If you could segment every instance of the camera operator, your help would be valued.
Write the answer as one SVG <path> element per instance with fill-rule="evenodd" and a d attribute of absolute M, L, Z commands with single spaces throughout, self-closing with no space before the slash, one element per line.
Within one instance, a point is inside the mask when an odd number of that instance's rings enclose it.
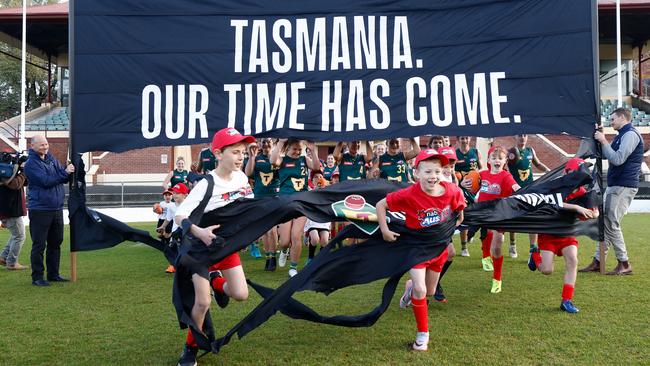
<path fill-rule="evenodd" d="M 41 135 L 35 135 L 31 140 L 31 147 L 24 171 L 29 183 L 28 200 L 31 239 L 33 244 L 31 254 L 32 284 L 36 286 L 49 286 L 49 282 L 67 282 L 68 280 L 60 276 L 59 272 L 60 256 L 60 247 L 63 240 L 64 225 L 63 216 L 64 190 L 63 184 L 69 181 L 69 174 L 74 172 L 74 166 L 70 163 L 66 168 L 55 159 L 49 151 L 49 145 L 47 139 Z M 43 264 L 44 250 L 46 254 L 47 274 L 47 282 L 43 277 L 45 269 Z"/>
<path fill-rule="evenodd" d="M 22 162 L 18 154 L 14 155 L 8 153 L 2 153 L 2 162 L 7 166 L 12 166 L 13 171 L 10 177 L 0 179 L 0 219 L 3 227 L 7 228 L 10 232 L 10 236 L 6 246 L 0 255 L 0 265 L 4 265 L 10 270 L 24 270 L 29 267 L 20 264 L 18 260 L 21 249 L 25 239 L 25 227 L 23 218 L 26 214 L 25 191 L 26 179 L 21 167 Z"/>

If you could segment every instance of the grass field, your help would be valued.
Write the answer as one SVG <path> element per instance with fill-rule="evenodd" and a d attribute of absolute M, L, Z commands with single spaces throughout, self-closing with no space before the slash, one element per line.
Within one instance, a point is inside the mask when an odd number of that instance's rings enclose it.
<path fill-rule="evenodd" d="M 235 339 L 218 355 L 208 355 L 198 362 L 203 365 L 390 365 L 418 364 L 549 365 L 650 364 L 650 247 L 647 243 L 650 215 L 630 214 L 624 219 L 624 231 L 635 275 L 622 277 L 579 274 L 575 297 L 580 314 L 572 315 L 559 311 L 563 264 L 561 259 L 556 260 L 556 273 L 550 277 L 531 272 L 526 268 L 527 236 L 518 236 L 519 259 L 505 259 L 502 294 L 489 294 L 490 274 L 480 269 L 480 245 L 476 239 L 470 246 L 471 258 L 457 258 L 443 282 L 449 300 L 447 304 L 432 303 L 429 307 L 431 341 L 429 353 L 416 355 L 405 348 L 415 335 L 415 322 L 411 311 L 398 309 L 397 302 L 401 289 L 386 314 L 371 328 L 342 328 L 292 320 L 280 314 L 241 340 Z M 185 334 L 179 330 L 171 301 L 171 276 L 164 273 L 165 263 L 161 254 L 143 245 L 124 243 L 112 249 L 78 254 L 78 283 L 54 284 L 47 288 L 32 287 L 29 271 L 15 272 L 0 268 L 0 312 L 2 316 L 0 365 L 172 365 L 177 361 Z M 352 314 L 365 312 L 379 302 L 381 282 L 343 290 L 328 297 L 318 294 L 299 294 L 299 299 L 325 314 Z M 232 304 L 223 310 L 213 306 L 212 313 L 219 336 L 260 303 L 260 297 L 251 290 L 249 301 Z M 264 262 L 243 254 L 244 267 L 248 277 L 262 284 L 277 286 L 286 279 L 286 271 L 267 273 L 262 270 Z M 595 243 L 581 237 L 580 267 L 589 262 Z M 22 249 L 20 263 L 29 264 L 30 238 Z M 62 259 L 62 275 L 69 276 L 69 256 L 64 252 Z M 9 232 L 0 230 L 0 243 L 4 246 Z M 608 270 L 616 264 L 612 254 L 608 261 Z M 149 231 L 154 223 L 137 225 Z"/>

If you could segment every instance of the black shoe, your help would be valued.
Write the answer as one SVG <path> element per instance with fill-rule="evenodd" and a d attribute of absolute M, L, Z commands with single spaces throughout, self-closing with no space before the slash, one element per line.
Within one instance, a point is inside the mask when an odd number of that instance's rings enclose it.
<path fill-rule="evenodd" d="M 62 277 L 60 276 L 49 278 L 48 276 L 48 281 L 53 282 L 68 282 L 71 280 Z"/>
<path fill-rule="evenodd" d="M 198 352 L 198 348 L 192 347 L 186 344 L 180 358 L 178 362 L 178 366 L 195 366 L 197 365 L 197 361 L 196 356 Z"/>
<path fill-rule="evenodd" d="M 269 266 L 268 267 L 268 271 L 270 271 L 272 272 L 276 270 L 277 266 L 277 260 L 275 256 L 273 256 L 270 260 Z"/>
<path fill-rule="evenodd" d="M 37 286 L 49 286 L 50 284 L 50 283 L 42 279 L 37 279 L 39 280 L 34 280 L 32 283 L 32 285 Z"/>
<path fill-rule="evenodd" d="M 440 284 L 437 285 L 436 291 L 434 295 L 434 300 L 438 302 L 442 302 L 445 303 L 448 301 Z"/>
<path fill-rule="evenodd" d="M 217 290 L 212 287 L 213 279 L 215 278 L 222 277 L 220 272 L 218 271 L 213 271 L 215 272 L 210 272 L 209 279 L 209 281 L 213 291 L 213 296 L 216 302 L 220 308 L 224 308 L 228 305 L 230 297 L 227 295 L 222 291 Z"/>

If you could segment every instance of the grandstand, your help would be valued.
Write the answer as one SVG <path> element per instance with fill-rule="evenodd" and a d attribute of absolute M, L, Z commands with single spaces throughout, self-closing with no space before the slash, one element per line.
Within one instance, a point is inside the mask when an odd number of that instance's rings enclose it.
<path fill-rule="evenodd" d="M 69 117 L 68 108 L 60 107 L 56 107 L 43 116 L 27 122 L 25 126 L 26 131 L 37 131 L 41 132 L 52 131 L 69 131 Z"/>

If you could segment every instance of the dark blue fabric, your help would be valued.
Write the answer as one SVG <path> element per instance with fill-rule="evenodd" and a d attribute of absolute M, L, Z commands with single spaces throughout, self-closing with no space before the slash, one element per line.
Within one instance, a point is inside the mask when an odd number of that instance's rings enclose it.
<path fill-rule="evenodd" d="M 72 81 L 73 108 L 72 141 L 77 152 L 100 150 L 121 151 L 149 146 L 206 143 L 215 131 L 227 125 L 231 110 L 224 84 L 242 84 L 236 104 L 235 127 L 245 133 L 244 84 L 267 84 L 272 106 L 277 83 L 286 83 L 288 104 L 282 128 L 256 130 L 256 93 L 252 93 L 251 132 L 257 136 L 293 137 L 324 141 L 384 139 L 390 137 L 408 137 L 432 133 L 448 135 L 495 136 L 523 133 L 565 133 L 590 137 L 597 117 L 592 20 L 592 0 L 418 0 L 306 1 L 163 0 L 144 2 L 128 0 L 78 1 L 73 2 L 74 34 Z M 314 34 L 314 25 L 318 17 L 325 18 L 325 70 L 319 70 L 318 51 L 315 71 L 298 71 L 296 55 L 297 19 L 306 18 L 310 43 Z M 486 120 L 479 114 L 475 125 L 469 125 L 467 108 L 458 107 L 468 122 L 460 126 L 455 89 L 455 75 L 465 76 L 472 99 L 475 74 L 486 74 Z M 188 138 L 189 85 L 203 85 L 207 91 L 207 133 Z M 341 81 L 341 132 L 322 130 L 323 81 L 331 81 L 331 95 L 335 79 Z M 368 32 L 375 30 L 376 69 L 368 68 L 366 59 L 356 68 L 354 51 L 364 49 L 354 45 L 354 16 L 361 16 Z M 445 127 L 436 126 L 432 120 L 432 99 L 443 105 L 443 91 L 431 99 L 431 79 L 440 74 L 450 80 L 451 124 Z M 265 20 L 269 72 L 248 71 L 253 22 Z M 393 41 L 395 20 L 399 15 L 407 18 L 412 68 L 393 68 Z M 345 17 L 351 69 L 332 69 L 333 25 L 336 16 Z M 148 122 L 157 112 L 162 120 L 160 133 L 145 138 L 142 131 L 143 89 L 152 84 L 161 90 L 161 110 L 156 112 L 150 97 Z M 166 85 L 175 86 L 169 117 L 175 131 L 178 118 L 177 85 L 184 85 L 185 130 L 177 139 L 166 136 Z M 282 50 L 274 40 L 274 21 L 285 18 L 291 26 L 290 36 L 277 33 L 291 51 L 292 67 L 286 72 L 276 71 L 272 65 L 272 52 L 278 52 L 280 63 L 285 61 Z M 426 108 L 427 118 L 422 126 L 408 124 L 406 81 L 414 77 L 422 78 L 426 96 L 421 98 L 416 90 L 413 104 L 416 118 L 421 117 L 418 107 Z M 363 85 L 361 114 L 365 117 L 366 129 L 345 124 L 357 116 L 347 112 L 350 80 L 360 80 Z M 389 95 L 378 97 L 390 112 L 390 123 L 383 129 L 369 123 L 374 114 L 383 122 L 383 112 L 371 98 L 371 80 L 384 79 L 389 87 Z M 297 111 L 297 122 L 304 124 L 304 129 L 289 129 L 291 82 L 305 82 L 305 88 L 299 91 L 299 101 L 305 108 Z M 508 100 L 500 104 L 501 116 L 509 118 L 510 123 L 496 123 L 489 73 L 503 72 L 506 77 L 498 82 L 499 94 Z M 243 30 L 242 72 L 235 72 L 235 29 L 230 20 L 248 20 L 248 26 Z M 386 43 L 388 68 L 381 69 L 380 16 L 387 19 Z M 442 118 L 447 118 L 442 108 L 436 107 Z M 521 123 L 513 123 L 515 114 L 521 117 Z M 376 24 L 373 28 L 368 26 L 372 15 Z M 195 108 L 206 107 L 199 102 Z"/>
<path fill-rule="evenodd" d="M 618 151 L 623 136 L 627 133 L 637 134 L 640 140 L 640 141 L 631 154 L 623 164 L 617 166 L 610 163 L 607 176 L 607 182 L 608 186 L 618 186 L 636 188 L 639 186 L 639 174 L 641 170 L 641 165 L 643 161 L 643 155 L 644 151 L 643 140 L 641 136 L 635 128 L 629 123 L 624 126 L 619 130 L 617 135 L 612 142 L 611 146 L 614 151 Z"/>
<path fill-rule="evenodd" d="M 28 160 L 25 164 L 24 171 L 28 181 L 28 202 L 27 206 L 29 210 L 48 211 L 62 210 L 63 208 L 65 193 L 63 183 L 68 182 L 68 174 L 63 166 L 55 159 L 51 153 L 47 153 L 45 159 L 41 159 L 39 155 L 30 148 Z"/>

